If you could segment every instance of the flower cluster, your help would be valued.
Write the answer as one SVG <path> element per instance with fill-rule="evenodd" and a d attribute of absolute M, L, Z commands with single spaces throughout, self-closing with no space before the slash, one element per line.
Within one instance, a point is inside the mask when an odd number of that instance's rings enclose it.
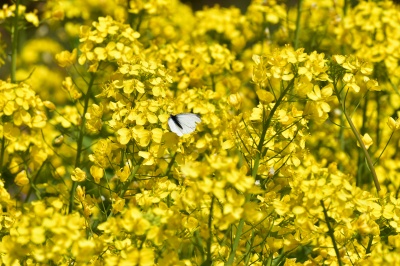
<path fill-rule="evenodd" d="M 42 167 L 42 165 L 52 153 L 52 151 L 42 137 L 41 130 L 46 126 L 47 116 L 45 107 L 53 108 L 52 103 L 41 100 L 31 88 L 30 86 L 24 83 L 14 84 L 4 81 L 0 81 L 0 110 L 1 108 L 0 116 L 3 121 L 1 125 L 2 145 L 1 159 L 4 164 L 8 165 L 8 169 L 12 174 L 16 174 L 15 181 L 18 186 L 23 186 L 28 184 L 31 176 Z"/>
<path fill-rule="evenodd" d="M 18 5 L 18 9 L 16 4 L 10 6 L 7 4 L 3 4 L 2 8 L 0 11 L 0 22 L 1 24 L 10 22 L 10 18 L 17 16 L 25 17 L 23 18 L 28 22 L 32 24 L 36 27 L 39 25 L 39 19 L 37 15 L 37 10 L 35 9 L 34 11 L 30 12 L 25 12 L 27 11 L 27 7 L 22 5 Z M 18 10 L 18 14 L 16 11 Z"/>
<path fill-rule="evenodd" d="M 398 92 L 398 7 L 388 1 L 361 1 L 353 6 L 347 2 L 301 0 L 296 7 L 288 1 L 253 1 L 244 14 L 237 8 L 209 7 L 195 13 L 178 1 L 151 0 L 113 1 L 49 1 L 44 4 L 31 4 L 41 10 L 39 18 L 17 2 L 14 6 L 4 5 L 0 13 L 0 23 L 9 26 L 10 34 L 28 32 L 28 40 L 12 38 L 10 62 L 10 80 L 0 80 L 0 233 L 0 262 L 6 265 L 32 264 L 183 265 L 372 265 L 387 263 L 399 264 L 400 232 L 399 118 L 400 98 Z M 173 115 L 190 112 L 198 115 L 201 120 L 190 134 L 178 135 L 170 131 L 168 119 Z M 27 21 L 31 22 L 39 28 L 23 28 Z"/>

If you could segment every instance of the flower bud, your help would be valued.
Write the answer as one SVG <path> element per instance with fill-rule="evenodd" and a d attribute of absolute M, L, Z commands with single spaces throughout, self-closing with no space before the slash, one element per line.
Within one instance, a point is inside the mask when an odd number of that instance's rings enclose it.
<path fill-rule="evenodd" d="M 228 100 L 230 105 L 236 109 L 238 110 L 240 107 L 242 102 L 242 98 L 239 93 L 235 93 L 230 95 Z"/>

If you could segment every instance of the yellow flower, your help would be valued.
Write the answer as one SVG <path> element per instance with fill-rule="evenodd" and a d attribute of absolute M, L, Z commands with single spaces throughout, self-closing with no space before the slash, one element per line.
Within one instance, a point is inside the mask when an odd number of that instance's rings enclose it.
<path fill-rule="evenodd" d="M 252 58 L 255 64 L 253 67 L 253 72 L 252 81 L 257 84 L 258 83 L 262 84 L 263 83 L 265 82 L 268 76 L 267 77 L 267 72 L 265 67 L 266 63 L 266 60 L 264 60 L 264 57 L 257 55 L 253 55 L 253 57 Z"/>
<path fill-rule="evenodd" d="M 379 85 L 378 81 L 373 79 L 367 78 L 369 77 L 364 76 L 364 79 L 363 80 L 366 84 L 368 90 L 373 91 L 381 91 L 381 87 Z"/>
<path fill-rule="evenodd" d="M 260 89 L 256 91 L 256 93 L 260 101 L 261 101 L 265 104 L 268 104 L 274 101 L 275 99 L 274 95 L 266 90 Z"/>
<path fill-rule="evenodd" d="M 257 107 L 253 108 L 250 118 L 250 120 L 255 121 L 261 121 L 263 113 L 263 108 L 267 108 L 265 107 L 261 104 L 260 103 Z"/>
<path fill-rule="evenodd" d="M 40 112 L 38 111 L 31 120 L 31 127 L 38 128 L 44 128 L 46 125 L 47 118 L 44 112 Z"/>
<path fill-rule="evenodd" d="M 76 189 L 76 195 L 79 201 L 82 202 L 85 200 L 85 187 L 81 187 L 79 184 Z"/>
<path fill-rule="evenodd" d="M 119 258 L 119 264 L 124 265 L 151 266 L 155 264 L 154 252 L 152 249 L 148 248 L 142 248 L 139 250 L 135 248 L 132 248 L 132 244 L 129 242 L 130 243 L 125 243 L 125 245 L 120 245 L 121 249 L 124 249 L 122 258 Z M 130 247 L 131 248 L 126 248 L 126 247 Z M 124 246 L 124 248 L 121 247 Z M 108 264 L 110 263 L 105 263 Z"/>
<path fill-rule="evenodd" d="M 95 254 L 96 250 L 96 245 L 95 241 L 91 240 L 83 239 L 79 239 L 78 241 L 74 241 L 73 246 L 71 250 L 73 256 L 77 258 L 77 262 L 83 262 L 90 261 L 93 255 Z"/>
<path fill-rule="evenodd" d="M 314 90 L 306 94 L 312 101 L 307 101 L 306 107 L 304 111 L 304 115 L 310 115 L 316 122 L 320 124 L 326 120 L 328 116 L 327 114 L 331 109 L 327 101 L 330 101 L 333 90 L 333 85 L 330 83 L 321 90 L 318 85 L 314 85 Z"/>
<path fill-rule="evenodd" d="M 96 165 L 92 165 L 90 169 L 90 172 L 96 184 L 100 183 L 100 179 L 104 176 L 104 169 Z"/>
<path fill-rule="evenodd" d="M 64 20 L 65 13 L 64 10 L 60 9 L 57 9 L 53 11 L 51 15 L 51 18 L 55 20 Z"/>
<path fill-rule="evenodd" d="M 304 62 L 298 69 L 298 74 L 307 77 L 307 79 L 310 83 L 313 80 L 320 80 L 322 81 L 329 80 L 329 77 L 327 73 L 326 73 L 328 69 L 327 62 L 323 53 L 319 54 L 318 53 L 314 51 L 308 56 L 307 57 L 305 53 L 301 55 L 301 59 L 299 62 L 305 61 Z"/>
<path fill-rule="evenodd" d="M 332 57 L 333 61 L 340 65 L 341 65 L 345 62 L 346 58 L 345 56 L 341 55 L 333 55 Z"/>
<path fill-rule="evenodd" d="M 98 133 L 101 129 L 103 124 L 102 120 L 103 110 L 104 109 L 103 104 L 100 103 L 100 105 L 94 104 L 91 105 L 88 109 L 87 113 L 85 114 L 86 122 L 85 126 L 88 131 L 93 134 Z"/>
<path fill-rule="evenodd" d="M 162 129 L 158 128 L 155 128 L 151 130 L 151 133 L 152 139 L 155 143 L 160 144 L 162 140 L 163 134 L 163 133 Z"/>
<path fill-rule="evenodd" d="M 25 13 L 25 18 L 28 22 L 32 23 L 35 27 L 38 27 L 39 25 L 39 19 L 37 15 L 36 16 L 36 12 L 28 12 L 30 13 Z"/>
<path fill-rule="evenodd" d="M 19 172 L 15 178 L 14 181 L 16 185 L 21 187 L 26 185 L 29 184 L 29 180 L 28 178 L 25 170 L 24 170 L 20 172 Z"/>
<path fill-rule="evenodd" d="M 342 79 L 345 84 L 346 84 L 345 88 L 350 88 L 354 90 L 354 91 L 358 93 L 360 90 L 360 88 L 356 81 L 355 77 L 354 75 L 350 73 L 346 73 Z"/>
<path fill-rule="evenodd" d="M 120 144 L 124 145 L 128 144 L 131 139 L 132 135 L 131 134 L 131 130 L 130 130 L 126 128 L 122 128 L 117 131 L 117 139 Z"/>
<path fill-rule="evenodd" d="M 78 90 L 73 82 L 72 78 L 70 77 L 66 77 L 64 81 L 62 81 L 62 88 L 67 91 L 72 98 L 72 99 L 76 100 L 82 97 L 82 93 Z"/>
<path fill-rule="evenodd" d="M 118 156 L 114 156 L 113 149 L 114 149 L 113 145 L 109 139 L 100 139 L 95 146 L 93 152 L 95 153 L 89 155 L 89 160 L 93 162 L 98 166 L 102 168 L 107 168 L 111 161 L 112 163 L 113 161 L 114 160 L 118 160 Z"/>
<path fill-rule="evenodd" d="M 12 123 L 6 122 L 5 122 L 3 126 L 3 131 L 4 137 L 11 141 L 16 141 L 20 134 L 20 130 L 19 128 L 14 126 Z"/>
<path fill-rule="evenodd" d="M 182 219 L 182 223 L 183 227 L 187 229 L 191 232 L 193 232 L 197 229 L 199 225 L 199 221 L 196 218 L 192 217 L 188 216 L 190 217 L 185 217 Z"/>
<path fill-rule="evenodd" d="M 392 131 L 396 131 L 400 129 L 400 118 L 399 118 L 396 120 L 395 120 L 391 117 L 389 117 L 387 123 L 389 127 Z"/>
<path fill-rule="evenodd" d="M 143 161 L 143 165 L 154 165 L 158 157 L 158 154 L 160 146 L 156 145 L 152 145 L 149 150 L 150 151 L 140 151 L 139 150 L 138 155 L 146 160 Z"/>
<path fill-rule="evenodd" d="M 112 201 L 112 211 L 114 214 L 122 211 L 125 205 L 125 199 L 119 197 L 115 194 L 113 194 Z"/>
<path fill-rule="evenodd" d="M 132 137 L 141 147 L 145 147 L 148 146 L 151 140 L 151 132 L 147 130 L 142 126 L 140 125 L 136 125 L 138 126 L 133 127 L 131 133 L 132 131 Z"/>
<path fill-rule="evenodd" d="M 239 110 L 242 103 L 242 98 L 240 94 L 241 93 L 236 93 L 234 94 L 230 94 L 228 99 L 228 103 L 233 107 L 238 110 L 238 108 Z"/>
<path fill-rule="evenodd" d="M 43 101 L 43 105 L 51 111 L 52 111 L 56 110 L 56 106 L 54 105 L 55 104 L 49 101 Z"/>
<path fill-rule="evenodd" d="M 71 179 L 76 182 L 82 182 L 86 180 L 86 172 L 81 169 L 77 167 L 71 174 Z"/>
<path fill-rule="evenodd" d="M 33 228 L 32 227 L 31 236 L 32 242 L 36 244 L 41 244 L 45 242 L 46 241 L 45 228 L 37 226 Z"/>
<path fill-rule="evenodd" d="M 143 213 L 136 208 L 129 208 L 123 215 L 123 220 L 122 227 L 128 232 L 134 233 L 136 235 L 145 235 L 148 230 L 150 229 L 151 225 L 149 221 L 143 217 Z"/>
<path fill-rule="evenodd" d="M 390 245 L 396 248 L 400 248 L 400 235 L 396 234 L 398 235 L 391 235 L 388 237 L 388 241 Z"/>
<path fill-rule="evenodd" d="M 373 140 L 372 139 L 367 132 L 366 135 L 365 133 L 363 137 L 362 135 L 362 139 L 364 146 L 365 144 L 366 149 L 370 149 L 368 148 L 373 144 Z M 360 145 L 357 141 L 357 146 L 360 147 Z"/>
<path fill-rule="evenodd" d="M 20 164 L 21 166 L 23 162 L 21 158 L 16 156 L 12 158 L 10 163 L 9 164 L 8 168 L 9 170 L 12 174 L 16 174 L 19 170 L 20 172 Z"/>
<path fill-rule="evenodd" d="M 125 182 L 128 178 L 130 175 L 131 171 L 129 166 L 127 165 L 124 166 L 124 167 L 117 171 L 117 173 L 116 173 L 121 182 Z"/>
<path fill-rule="evenodd" d="M 55 58 L 59 66 L 64 67 L 68 67 L 72 65 L 76 62 L 77 56 L 77 49 L 73 49 L 72 53 L 68 51 L 62 51 L 62 52 L 55 55 Z"/>

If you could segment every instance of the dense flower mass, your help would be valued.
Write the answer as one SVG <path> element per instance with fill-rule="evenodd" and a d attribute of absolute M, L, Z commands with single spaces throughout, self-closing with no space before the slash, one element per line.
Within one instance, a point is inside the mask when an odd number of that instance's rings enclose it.
<path fill-rule="evenodd" d="M 42 3 L 3 5 L 0 11 L 0 25 L 5 28 L 0 43 L 0 94 L 0 206 L 0 262 L 5 265 L 286 265 L 358 265 L 399 264 L 400 234 L 399 94 L 400 8 L 391 1 L 296 1 L 253 1 L 244 13 L 238 8 L 207 7 L 196 12 L 176 0 L 88 1 L 47 1 Z M 200 121 L 190 133 L 179 136 L 170 130 L 168 118 L 181 113 L 195 113 Z M 181 128 L 193 124 L 182 121 L 176 125 Z"/>

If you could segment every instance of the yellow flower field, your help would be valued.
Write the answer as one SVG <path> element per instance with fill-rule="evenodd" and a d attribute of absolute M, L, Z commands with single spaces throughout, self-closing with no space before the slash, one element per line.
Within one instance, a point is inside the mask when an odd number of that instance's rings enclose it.
<path fill-rule="evenodd" d="M 391 1 L 305 0 L 294 1 L 253 0 L 244 14 L 237 8 L 208 7 L 195 12 L 177 0 L 133 0 L 129 1 L 53 0 L 41 1 L 15 0 L 13 4 L 4 4 L 0 12 L 0 205 L 0 260 L 2 265 L 199 265 L 272 265 L 400 265 L 400 25 L 400 6 Z M 170 115 L 196 113 L 202 121 L 180 137 L 169 124 Z"/>

